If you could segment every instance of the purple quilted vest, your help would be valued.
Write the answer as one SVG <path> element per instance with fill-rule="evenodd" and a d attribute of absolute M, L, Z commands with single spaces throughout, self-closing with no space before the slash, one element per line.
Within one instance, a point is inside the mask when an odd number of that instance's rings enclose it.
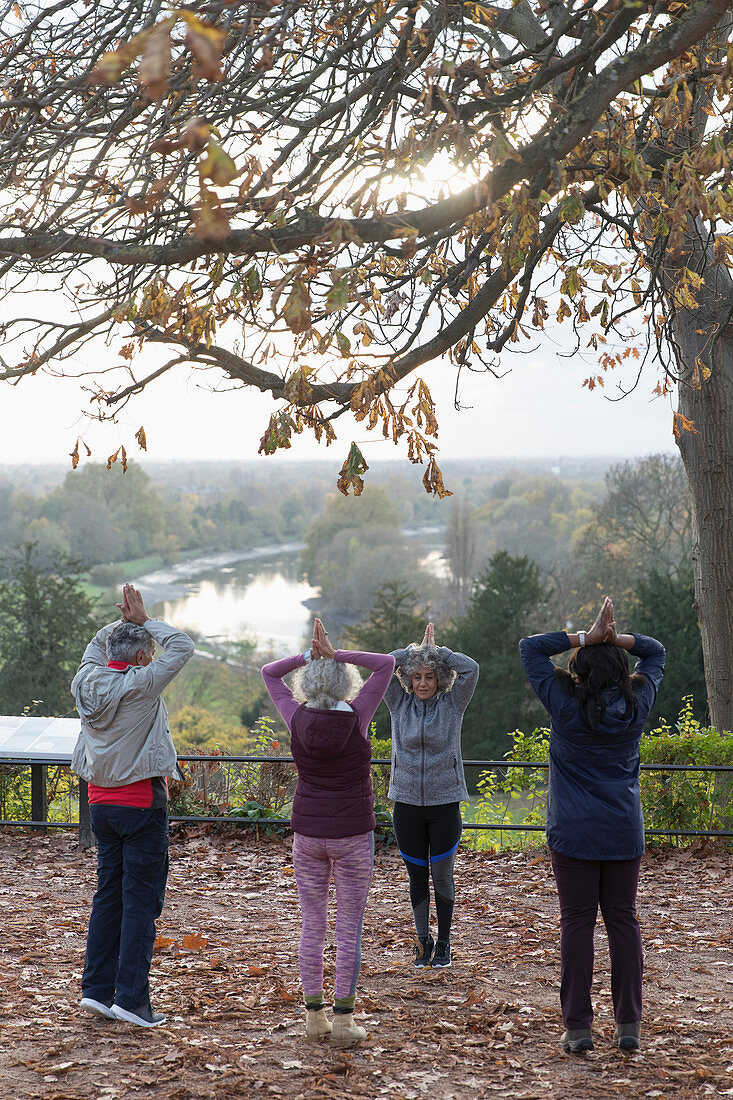
<path fill-rule="evenodd" d="M 291 826 L 294 831 L 309 836 L 331 838 L 352 836 L 375 829 L 376 824 L 370 771 L 371 745 L 360 731 L 357 714 L 348 711 L 315 709 L 300 705 L 293 718 L 291 728 L 291 750 L 298 769 L 298 779 L 291 815 Z"/>

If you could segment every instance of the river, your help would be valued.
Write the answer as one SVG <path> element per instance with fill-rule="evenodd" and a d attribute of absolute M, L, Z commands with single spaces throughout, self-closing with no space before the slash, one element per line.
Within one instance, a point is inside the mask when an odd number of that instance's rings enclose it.
<path fill-rule="evenodd" d="M 261 547 L 246 551 L 210 554 L 141 576 L 133 582 L 143 593 L 151 609 L 167 621 L 194 634 L 198 640 L 214 643 L 252 642 L 259 648 L 278 656 L 294 652 L 305 645 L 321 590 L 310 586 L 302 575 L 299 560 L 303 543 L 293 543 Z M 435 533 L 443 534 L 440 529 L 422 528 L 402 531 L 407 537 L 427 540 L 421 563 L 438 576 L 444 572 L 442 548 L 435 545 Z"/>

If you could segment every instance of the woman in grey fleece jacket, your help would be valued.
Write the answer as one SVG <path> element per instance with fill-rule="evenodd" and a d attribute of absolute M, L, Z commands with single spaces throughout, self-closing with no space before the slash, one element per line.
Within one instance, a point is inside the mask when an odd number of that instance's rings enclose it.
<path fill-rule="evenodd" d="M 397 669 L 384 697 L 392 718 L 392 764 L 389 797 L 394 800 L 393 820 L 398 844 L 409 875 L 410 895 L 418 942 L 415 948 L 415 966 L 443 968 L 451 966 L 450 937 L 455 891 L 452 869 L 463 829 L 459 803 L 468 798 L 461 753 L 462 717 L 475 691 L 480 666 L 468 656 L 434 644 L 434 625 L 429 623 L 422 644 L 393 651 Z M 430 933 L 430 874 L 433 880 L 438 928 L 437 946 Z"/>

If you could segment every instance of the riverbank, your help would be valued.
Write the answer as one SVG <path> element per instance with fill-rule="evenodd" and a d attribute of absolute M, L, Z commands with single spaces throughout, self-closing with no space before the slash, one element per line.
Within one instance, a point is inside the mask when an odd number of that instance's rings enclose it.
<path fill-rule="evenodd" d="M 93 567 L 84 584 L 86 592 L 102 601 L 103 612 L 114 618 L 120 585 L 128 580 L 140 588 L 150 611 L 190 632 L 206 651 L 218 656 L 236 656 L 238 650 L 258 650 L 280 656 L 299 649 L 315 614 L 322 613 L 320 589 L 309 585 L 302 575 L 300 556 L 306 544 L 296 540 L 233 550 L 187 553 L 170 562 L 154 557 Z M 445 572 L 442 541 L 444 526 L 403 527 L 402 534 L 408 540 L 423 540 L 426 547 L 422 565 L 440 578 Z M 102 577 L 105 585 L 92 583 Z"/>

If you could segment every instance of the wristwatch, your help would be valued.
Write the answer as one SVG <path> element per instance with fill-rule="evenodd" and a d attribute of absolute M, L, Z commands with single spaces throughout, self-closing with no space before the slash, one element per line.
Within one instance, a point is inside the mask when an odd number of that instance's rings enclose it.
<path fill-rule="evenodd" d="M 578 634 L 579 646 L 583 648 L 586 644 L 586 631 L 579 631 Z"/>

